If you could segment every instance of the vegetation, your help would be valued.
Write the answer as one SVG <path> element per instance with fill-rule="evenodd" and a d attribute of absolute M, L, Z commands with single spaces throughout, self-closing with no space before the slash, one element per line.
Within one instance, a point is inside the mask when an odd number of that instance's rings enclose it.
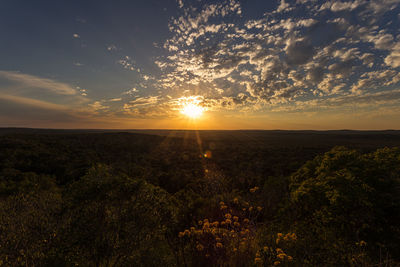
<path fill-rule="evenodd" d="M 400 150 L 400 135 L 396 133 L 356 133 L 350 132 L 316 133 L 264 132 L 201 132 L 198 139 L 194 132 L 180 132 L 171 137 L 159 132 L 154 135 L 135 133 L 74 133 L 58 132 L 12 133 L 8 132 L 0 136 L 0 266 L 154 266 L 162 264 L 166 266 L 397 266 L 400 262 Z"/>

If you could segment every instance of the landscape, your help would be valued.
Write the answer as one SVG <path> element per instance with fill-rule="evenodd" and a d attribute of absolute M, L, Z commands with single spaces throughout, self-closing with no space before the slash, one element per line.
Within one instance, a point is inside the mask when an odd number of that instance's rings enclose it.
<path fill-rule="evenodd" d="M 1 0 L 0 9 L 0 266 L 33 267 L 131 267 L 272 267 L 400 267 L 400 0 L 153 0 L 139 1 L 117 0 L 36 0 Z"/>
<path fill-rule="evenodd" d="M 400 177 L 400 131 L 198 131 L 107 131 L 15 129 L 2 128 L 0 132 L 0 233 L 1 263 L 7 266 L 154 266 L 161 264 L 168 266 L 250 266 L 255 265 L 312 266 L 395 266 L 399 263 Z"/>

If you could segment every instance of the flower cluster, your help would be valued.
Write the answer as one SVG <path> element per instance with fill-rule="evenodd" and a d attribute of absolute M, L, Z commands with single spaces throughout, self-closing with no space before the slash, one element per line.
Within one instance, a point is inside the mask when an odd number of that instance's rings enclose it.
<path fill-rule="evenodd" d="M 258 189 L 259 191 L 259 187 L 256 186 L 254 187 L 249 190 L 251 193 L 255 193 Z"/>
<path fill-rule="evenodd" d="M 179 233 L 179 237 L 182 242 L 184 253 L 189 252 L 192 259 L 196 259 L 198 264 L 210 266 L 234 266 L 247 264 L 253 260 L 255 265 L 276 265 L 287 264 L 293 261 L 293 257 L 285 253 L 286 249 L 290 243 L 296 241 L 297 237 L 295 233 L 289 233 L 285 234 L 279 233 L 268 242 L 268 246 L 260 249 L 257 228 L 257 219 L 263 210 L 262 206 L 252 205 L 248 202 L 242 201 L 240 197 L 236 197 L 226 203 L 223 201 L 219 202 L 219 208 L 215 210 L 220 214 L 213 219 L 209 218 L 200 220 L 193 226 Z M 250 189 L 251 194 L 260 189 L 259 188 L 255 187 Z"/>
<path fill-rule="evenodd" d="M 198 221 L 196 225 L 179 233 L 179 238 L 187 245 L 186 248 L 191 247 L 198 255 L 202 255 L 210 262 L 223 262 L 224 259 L 232 259 L 236 257 L 248 257 L 256 252 L 255 233 L 256 229 L 255 225 L 256 219 L 262 209 L 260 206 L 252 207 L 249 203 L 245 202 L 241 203 L 236 196 L 229 204 L 222 201 L 219 204 L 220 215 L 217 220 L 205 219 Z"/>
<path fill-rule="evenodd" d="M 276 236 L 275 243 L 272 242 L 270 246 L 265 246 L 256 253 L 255 263 L 264 263 L 275 266 L 278 266 L 282 264 L 289 263 L 293 261 L 293 257 L 287 254 L 282 248 L 289 248 L 293 242 L 297 241 L 297 237 L 295 233 L 287 233 L 286 235 L 279 232 Z"/>

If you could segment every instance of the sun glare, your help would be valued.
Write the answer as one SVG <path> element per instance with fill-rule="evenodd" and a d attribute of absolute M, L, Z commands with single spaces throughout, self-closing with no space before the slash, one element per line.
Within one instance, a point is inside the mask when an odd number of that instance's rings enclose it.
<path fill-rule="evenodd" d="M 190 96 L 188 97 L 181 97 L 179 100 L 179 109 L 182 114 L 192 119 L 196 119 L 200 118 L 205 110 L 205 109 L 202 105 L 202 97 L 198 96 Z"/>
<path fill-rule="evenodd" d="M 203 113 L 203 109 L 202 107 L 192 103 L 188 103 L 182 108 L 181 113 L 193 119 L 199 118 Z"/>

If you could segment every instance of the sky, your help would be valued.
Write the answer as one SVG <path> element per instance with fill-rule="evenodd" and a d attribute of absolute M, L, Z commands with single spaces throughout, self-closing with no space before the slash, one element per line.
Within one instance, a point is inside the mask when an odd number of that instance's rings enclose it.
<path fill-rule="evenodd" d="M 400 0 L 348 1 L 285 0 L 237 0 L 215 1 L 185 0 L 148 0 L 144 1 L 122 0 L 58 0 L 1 0 L 0 8 L 0 127 L 139 129 L 326 129 L 400 129 Z M 181 112 L 188 104 L 200 107 L 203 114 L 194 120 Z"/>

